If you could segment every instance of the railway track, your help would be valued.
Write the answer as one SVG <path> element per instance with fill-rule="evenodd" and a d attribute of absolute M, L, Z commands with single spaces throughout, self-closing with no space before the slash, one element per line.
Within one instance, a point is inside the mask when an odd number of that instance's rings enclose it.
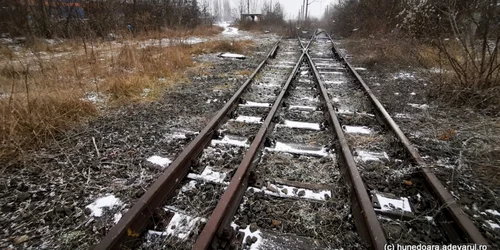
<path fill-rule="evenodd" d="M 427 168 L 414 148 L 353 68 L 338 51 L 330 37 L 324 33 L 319 33 L 310 40 L 285 39 L 276 44 L 265 59 L 236 93 L 150 188 L 108 233 L 94 249 L 353 249 L 384 249 L 385 244 L 488 244 L 438 180 Z"/>

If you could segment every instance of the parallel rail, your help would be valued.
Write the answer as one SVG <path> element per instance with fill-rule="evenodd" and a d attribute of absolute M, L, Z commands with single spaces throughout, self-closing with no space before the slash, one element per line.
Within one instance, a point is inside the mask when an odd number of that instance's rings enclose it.
<path fill-rule="evenodd" d="M 270 132 L 276 123 L 276 116 L 280 110 L 287 95 L 291 84 L 297 75 L 301 65 L 304 61 L 309 64 L 322 99 L 323 111 L 332 129 L 333 137 L 337 139 L 340 164 L 351 191 L 352 211 L 359 235 L 368 245 L 372 249 L 384 249 L 387 241 L 372 204 L 370 197 L 364 184 L 345 136 L 338 115 L 330 98 L 324 83 L 308 51 L 311 44 L 315 38 L 316 32 L 306 46 L 299 40 L 302 51 L 300 56 L 272 106 L 263 123 L 244 156 L 229 184 L 221 197 L 203 229 L 196 239 L 192 249 L 201 250 L 212 248 L 215 238 L 230 242 L 235 241 L 235 233 L 230 227 L 231 220 L 236 212 L 241 202 L 249 184 L 249 174 L 258 161 L 260 153 Z M 189 144 L 169 167 L 153 184 L 147 191 L 109 232 L 94 249 L 121 249 L 133 244 L 143 232 L 153 221 L 155 211 L 165 203 L 175 192 L 181 182 L 187 175 L 191 166 L 198 158 L 213 137 L 215 132 L 228 118 L 231 113 L 236 109 L 242 96 L 252 83 L 256 76 L 267 63 L 269 59 L 275 56 L 279 46 L 278 42 L 249 78 L 193 141 Z M 363 88 L 376 110 L 377 116 L 382 118 L 383 122 L 397 136 L 416 164 L 421 167 L 423 177 L 427 182 L 429 188 L 445 208 L 440 215 L 446 220 L 453 221 L 452 225 L 442 224 L 445 231 L 452 242 L 465 244 L 470 243 L 487 245 L 488 243 L 443 185 L 429 169 L 417 151 L 388 113 L 361 77 L 335 46 L 332 38 L 328 35 L 334 54 Z"/>
<path fill-rule="evenodd" d="M 358 232 L 363 239 L 374 249 L 383 249 L 387 242 L 380 224 L 375 213 L 370 197 L 362 180 L 346 139 L 338 117 L 333 105 L 329 97 L 325 86 L 306 48 L 306 57 L 309 64 L 313 71 L 314 77 L 319 87 L 324 104 L 328 115 L 327 119 L 334 129 L 336 137 L 340 146 L 340 151 L 343 161 L 343 166 L 347 175 L 345 179 L 348 180 L 351 187 L 352 210 L 357 226 Z"/>
<path fill-rule="evenodd" d="M 305 49 L 296 63 L 293 70 L 289 76 L 280 93 L 273 105 L 264 122 L 258 132 L 249 149 L 245 155 L 230 183 L 209 219 L 203 230 L 200 234 L 193 248 L 195 250 L 208 249 L 214 238 L 217 234 L 221 235 L 225 227 L 229 226 L 229 224 L 241 201 L 248 185 L 248 177 L 250 170 L 255 164 L 260 151 L 266 140 L 268 134 L 274 124 L 273 120 L 281 107 L 282 103 L 291 83 L 297 74 L 301 64 L 305 57 Z M 306 46 L 306 49 L 310 44 L 312 39 Z"/>
<path fill-rule="evenodd" d="M 371 90 L 354 68 L 346 59 L 344 55 L 339 51 L 330 35 L 328 37 L 332 44 L 332 51 L 337 58 L 345 65 L 348 70 L 361 85 L 368 96 L 372 104 L 375 108 L 387 127 L 394 133 L 403 145 L 405 149 L 410 155 L 412 159 L 420 168 L 422 174 L 434 196 L 437 197 L 443 208 L 441 212 L 442 217 L 439 221 L 453 221 L 453 224 L 445 223 L 441 223 L 443 228 L 452 242 L 456 244 L 466 244 L 471 243 L 481 245 L 488 245 L 487 241 L 482 235 L 467 215 L 463 211 L 460 206 L 450 193 L 446 189 L 436 176 L 430 169 L 410 141 L 395 122 L 380 102 L 375 96 Z"/>

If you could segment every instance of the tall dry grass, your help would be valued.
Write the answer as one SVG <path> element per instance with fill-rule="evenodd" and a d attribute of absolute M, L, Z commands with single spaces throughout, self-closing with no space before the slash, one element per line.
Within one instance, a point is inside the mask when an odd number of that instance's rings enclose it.
<path fill-rule="evenodd" d="M 228 41 L 220 40 L 192 45 L 180 44 L 169 46 L 140 46 L 140 43 L 126 45 L 116 48 L 111 46 L 89 47 L 89 42 L 84 51 L 75 51 L 74 53 L 44 52 L 32 52 L 32 56 L 16 57 L 16 53 L 2 50 L 5 56 L 0 59 L 0 136 L 1 142 L 0 159 L 2 163 L 17 159 L 26 152 L 44 145 L 61 133 L 99 115 L 103 110 L 132 102 L 153 100 L 159 97 L 173 85 L 185 80 L 185 71 L 194 65 L 192 56 L 197 54 L 221 52 L 233 52 L 244 53 L 251 49 L 251 41 Z"/>

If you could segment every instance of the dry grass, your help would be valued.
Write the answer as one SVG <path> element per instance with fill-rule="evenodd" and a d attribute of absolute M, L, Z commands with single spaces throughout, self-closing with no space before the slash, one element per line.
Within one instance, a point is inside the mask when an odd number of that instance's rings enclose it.
<path fill-rule="evenodd" d="M 25 152 L 43 145 L 60 133 L 76 126 L 86 120 L 99 114 L 99 110 L 139 101 L 149 101 L 159 97 L 171 86 L 180 82 L 187 82 L 184 72 L 194 65 L 192 55 L 227 51 L 232 52 L 245 53 L 252 48 L 252 43 L 247 41 L 225 41 L 221 40 L 192 45 L 181 44 L 167 47 L 151 46 L 142 49 L 140 44 L 122 46 L 116 49 L 93 49 L 87 46 L 86 53 L 76 52 L 62 56 L 56 52 L 35 53 L 29 58 L 24 57 L 20 58 L 12 57 L 0 61 L 0 121 L 2 125 L 0 131 L 2 146 L 0 150 L 0 162 L 18 159 Z M 88 94 L 99 96 L 98 100 L 89 100 Z M 9 51 L 0 53 L 9 55 Z"/>
<path fill-rule="evenodd" d="M 193 48 L 192 53 L 197 55 L 199 54 L 210 53 L 225 52 L 240 53 L 244 54 L 253 49 L 254 43 L 248 40 L 238 41 L 219 40 L 210 41 L 205 43 L 201 45 L 194 45 Z"/>
<path fill-rule="evenodd" d="M 435 67 L 439 65 L 438 50 L 429 45 L 413 40 L 391 39 L 349 39 L 344 43 L 349 53 L 357 55 L 351 60 L 356 64 L 367 66 L 365 67 L 393 70 L 403 68 L 408 68 L 408 66 L 430 68 Z"/>
<path fill-rule="evenodd" d="M 443 49 L 428 43 L 416 40 L 392 39 L 358 39 L 354 40 L 347 40 L 345 44 L 348 51 L 355 56 L 350 60 L 357 64 L 365 66 L 371 69 L 393 72 L 410 68 L 414 71 L 424 70 L 422 76 L 427 78 L 433 84 L 429 94 L 433 99 L 440 99 L 448 103 L 459 106 L 466 106 L 479 109 L 482 113 L 497 114 L 500 109 L 500 67 L 497 67 L 490 78 L 486 78 L 484 73 L 478 71 L 476 67 L 472 66 L 471 59 L 466 57 L 461 46 L 457 41 L 451 40 L 443 44 L 448 54 L 443 53 Z M 431 68 L 440 70 L 434 74 L 428 74 Z M 500 58 L 500 51 L 497 51 L 497 58 Z M 450 62 L 455 62 L 455 68 Z"/>
<path fill-rule="evenodd" d="M 164 29 L 161 31 L 144 32 L 137 35 L 134 39 L 129 32 L 123 33 L 123 37 L 128 40 L 132 39 L 143 40 L 149 39 L 170 38 L 183 38 L 195 36 L 198 37 L 207 37 L 216 35 L 222 32 L 225 29 L 219 26 L 212 25 L 210 26 L 200 26 L 193 29 Z"/>

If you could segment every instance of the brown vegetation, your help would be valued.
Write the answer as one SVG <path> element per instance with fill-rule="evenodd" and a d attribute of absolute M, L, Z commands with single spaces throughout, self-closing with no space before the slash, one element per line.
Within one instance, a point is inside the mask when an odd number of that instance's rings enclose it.
<path fill-rule="evenodd" d="M 194 65 L 192 55 L 196 54 L 220 52 L 229 52 L 246 53 L 251 47 L 251 41 L 234 41 L 216 40 L 204 43 L 189 45 L 181 43 L 170 46 L 142 46 L 138 43 L 109 49 L 105 44 L 100 47 L 88 47 L 83 51 L 76 51 L 72 53 L 32 53 L 31 57 L 16 58 L 15 53 L 3 52 L 12 58 L 2 58 L 0 69 L 0 139 L 2 143 L 0 153 L 0 162 L 8 161 L 26 151 L 40 146 L 64 131 L 71 128 L 85 120 L 99 114 L 99 110 L 118 105 L 157 98 L 170 86 L 182 80 L 186 82 L 184 74 L 185 70 Z"/>
<path fill-rule="evenodd" d="M 472 107 L 489 114 L 497 114 L 500 110 L 500 7 L 495 0 L 483 0 L 465 1 L 461 0 L 437 1 L 401 1 L 385 0 L 381 1 L 365 0 L 346 0 L 331 8 L 331 11 L 325 13 L 324 25 L 337 36 L 345 36 L 365 39 L 361 44 L 369 48 L 353 48 L 364 50 L 360 60 L 368 66 L 374 66 L 380 63 L 390 67 L 420 66 L 438 68 L 440 73 L 433 78 L 431 97 L 440 99 L 454 105 Z"/>

